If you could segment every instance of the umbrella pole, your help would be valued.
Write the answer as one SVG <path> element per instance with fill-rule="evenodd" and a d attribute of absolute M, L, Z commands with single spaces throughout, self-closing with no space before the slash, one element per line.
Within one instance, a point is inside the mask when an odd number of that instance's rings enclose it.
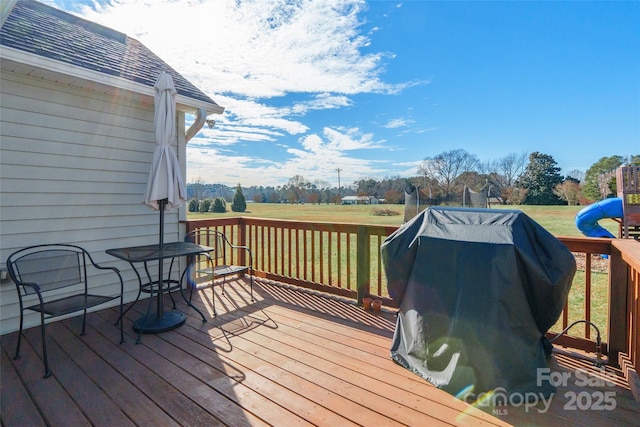
<path fill-rule="evenodd" d="M 163 287 L 164 279 L 163 281 L 164 249 L 164 217 L 166 205 L 168 200 L 166 199 L 158 200 L 160 212 L 159 235 L 159 257 L 160 257 L 158 269 L 158 284 L 157 303 L 156 318 L 160 322 L 163 317 Z"/>
<path fill-rule="evenodd" d="M 163 308 L 164 298 L 164 259 L 165 248 L 164 247 L 164 213 L 168 199 L 158 200 L 158 204 L 160 211 L 160 219 L 158 257 L 159 259 L 157 285 L 158 283 L 157 296 L 157 304 L 155 318 L 149 313 L 143 317 L 135 321 L 133 325 L 133 329 L 140 334 L 144 333 L 146 334 L 163 332 L 171 330 L 185 323 L 187 317 L 178 310 L 173 310 L 165 312 Z M 167 278 L 168 288 L 170 288 L 170 278 Z M 152 302 L 150 299 L 149 308 L 151 307 Z"/>

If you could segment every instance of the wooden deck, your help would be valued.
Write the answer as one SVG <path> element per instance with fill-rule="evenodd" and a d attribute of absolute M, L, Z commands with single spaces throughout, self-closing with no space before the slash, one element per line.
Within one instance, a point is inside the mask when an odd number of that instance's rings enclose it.
<path fill-rule="evenodd" d="M 392 362 L 388 354 L 395 323 L 392 313 L 370 313 L 346 302 L 259 281 L 254 286 L 255 303 L 250 303 L 245 285 L 237 281 L 227 283 L 225 296 L 216 288 L 217 317 L 213 319 L 210 302 L 197 295 L 197 306 L 210 314 L 206 324 L 177 297 L 178 308 L 187 314 L 187 324 L 175 330 L 155 335 L 143 335 L 141 344 L 136 344 L 131 324 L 146 306 L 146 301 L 137 304 L 125 318 L 126 344 L 119 344 L 119 330 L 112 325 L 118 313 L 110 308 L 89 315 L 87 336 L 77 337 L 81 318 L 77 317 L 48 325 L 49 355 L 53 377 L 44 380 L 38 327 L 26 331 L 21 360 L 12 360 L 17 334 L 2 336 L 1 383 L 1 426 L 75 425 L 119 426 L 245 426 L 276 425 L 364 426 L 509 425 L 637 425 L 640 409 L 625 384 L 616 379 L 620 373 L 607 367 L 607 379 L 616 382 L 582 388 L 574 384 L 558 389 L 548 412 L 540 413 L 536 408 L 502 407 L 479 410 L 453 397 Z M 615 410 L 572 410 L 564 393 L 585 391 L 612 391 L 615 403 Z M 553 370 L 571 372 L 578 368 L 593 369 L 587 363 L 558 355 L 552 362 Z"/>

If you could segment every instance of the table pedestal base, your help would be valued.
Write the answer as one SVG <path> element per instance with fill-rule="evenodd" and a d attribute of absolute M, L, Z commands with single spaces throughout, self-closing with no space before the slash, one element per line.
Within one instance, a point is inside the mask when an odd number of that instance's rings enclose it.
<path fill-rule="evenodd" d="M 133 324 L 133 330 L 136 332 L 145 334 L 160 333 L 174 329 L 184 324 L 186 320 L 186 316 L 182 312 L 175 310 L 164 313 L 163 317 L 158 318 L 156 314 L 152 313 L 135 321 Z"/>

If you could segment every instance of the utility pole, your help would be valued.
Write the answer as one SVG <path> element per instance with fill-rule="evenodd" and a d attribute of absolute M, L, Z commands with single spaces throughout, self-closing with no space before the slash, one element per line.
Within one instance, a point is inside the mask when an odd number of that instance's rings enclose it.
<path fill-rule="evenodd" d="M 343 170 L 339 168 L 336 169 L 338 176 L 338 191 L 339 203 L 341 203 L 341 191 L 340 176 L 340 172 Z"/>

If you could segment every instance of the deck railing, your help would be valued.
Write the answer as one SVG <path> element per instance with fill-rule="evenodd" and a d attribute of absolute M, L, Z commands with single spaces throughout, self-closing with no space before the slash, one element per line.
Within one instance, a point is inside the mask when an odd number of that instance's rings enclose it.
<path fill-rule="evenodd" d="M 384 275 L 379 249 L 385 238 L 398 228 L 391 226 L 383 226 L 275 220 L 242 217 L 237 218 L 194 220 L 188 222 L 187 232 L 197 228 L 208 227 L 225 233 L 232 242 L 248 246 L 252 249 L 256 276 L 305 287 L 360 300 L 367 295 L 379 297 L 384 300 L 385 305 L 394 306 L 386 291 Z"/>
<path fill-rule="evenodd" d="M 612 240 L 610 276 L 609 298 L 610 302 L 609 315 L 610 351 L 609 357 L 619 360 L 619 363 L 632 386 L 635 393 L 640 394 L 640 257 L 640 242 L 629 239 Z"/>
<path fill-rule="evenodd" d="M 247 217 L 234 218 L 191 220 L 187 222 L 187 232 L 197 228 L 207 227 L 224 232 L 233 243 L 248 246 L 252 249 L 255 276 L 352 298 L 360 303 L 366 295 L 381 299 L 386 307 L 397 307 L 398 303 L 389 297 L 379 248 L 385 238 L 395 231 L 398 227 L 263 219 Z M 584 265 L 576 274 L 568 302 L 559 321 L 552 329 L 558 333 L 576 320 L 581 319 L 596 324 L 602 335 L 601 352 L 608 356 L 608 362 L 617 365 L 623 355 L 634 367 L 639 367 L 640 341 L 639 299 L 640 287 L 640 253 L 633 245 L 640 246 L 637 242 L 605 239 L 572 237 L 558 237 L 570 250 L 584 259 Z M 557 341 L 559 345 L 593 352 L 596 345 L 595 330 L 585 321 Z M 609 271 L 592 272 L 592 259 L 605 255 L 609 260 Z M 244 261 L 231 259 L 226 262 Z"/>

